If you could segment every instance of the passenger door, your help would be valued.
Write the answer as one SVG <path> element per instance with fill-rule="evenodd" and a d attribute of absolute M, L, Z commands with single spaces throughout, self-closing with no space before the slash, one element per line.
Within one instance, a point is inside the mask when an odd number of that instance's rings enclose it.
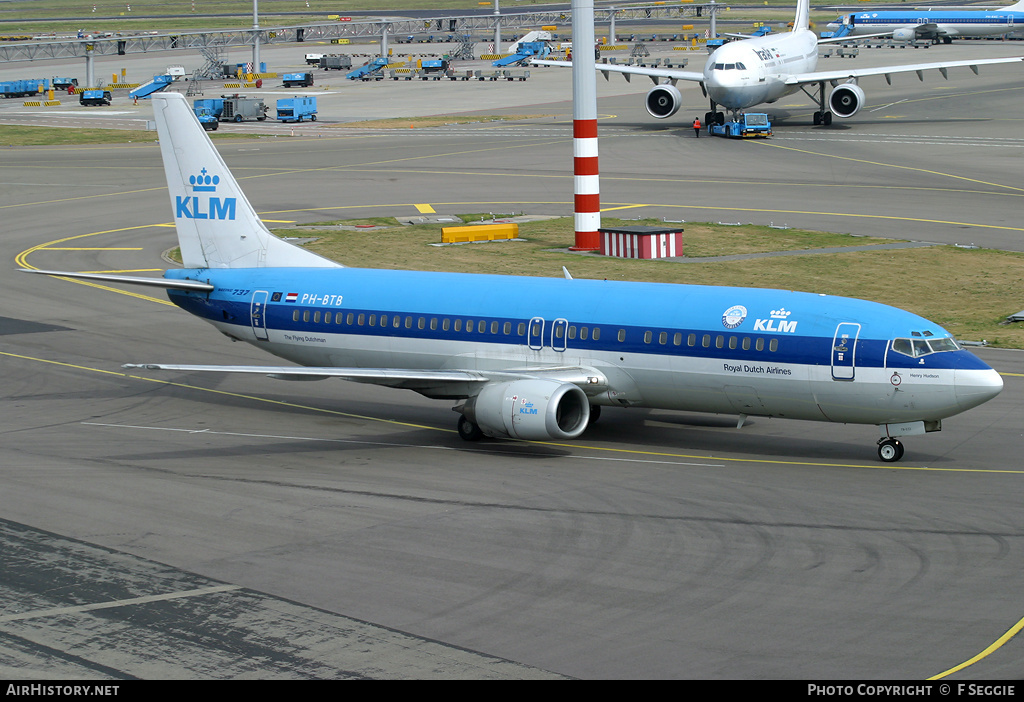
<path fill-rule="evenodd" d="M 841 323 L 837 326 L 832 346 L 831 358 L 832 376 L 834 380 L 854 380 L 855 376 L 856 347 L 861 325 L 857 323 Z"/>
<path fill-rule="evenodd" d="M 266 326 L 266 306 L 269 294 L 267 291 L 258 291 L 254 292 L 251 302 L 250 313 L 251 325 L 257 340 L 268 340 L 268 334 Z"/>

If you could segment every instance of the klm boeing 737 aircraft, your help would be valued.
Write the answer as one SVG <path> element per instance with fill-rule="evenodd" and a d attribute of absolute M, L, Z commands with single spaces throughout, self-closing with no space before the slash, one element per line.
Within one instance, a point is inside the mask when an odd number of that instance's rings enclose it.
<path fill-rule="evenodd" d="M 866 94 L 858 83 L 859 79 L 871 76 L 884 76 L 889 83 L 893 74 L 915 72 L 922 81 L 924 70 L 938 69 L 944 77 L 950 67 L 967 67 L 977 74 L 979 65 L 1022 62 L 1024 57 L 966 60 L 864 68 L 842 68 L 837 70 L 817 71 L 818 44 L 845 39 L 820 39 L 809 28 L 809 0 L 798 0 L 792 31 L 728 42 L 710 54 L 701 72 L 664 68 L 619 65 L 600 63 L 595 67 L 607 77 L 613 72 L 622 74 L 628 80 L 633 75 L 647 76 L 656 84 L 645 96 L 645 107 L 652 117 L 663 119 L 673 116 L 682 105 L 682 95 L 675 85 L 677 81 L 698 82 L 710 102 L 711 110 L 705 114 L 704 124 L 724 124 L 725 116 L 718 108 L 723 107 L 735 114 L 750 107 L 776 101 L 801 89 L 819 106 L 813 116 L 813 124 L 831 125 L 833 115 L 843 118 L 855 116 L 865 104 Z M 571 67 L 572 62 L 536 60 L 531 64 Z M 826 84 L 833 86 L 828 93 Z"/>
<path fill-rule="evenodd" d="M 930 40 L 935 43 L 941 41 L 949 45 L 954 38 L 994 36 L 1006 34 L 1020 28 L 1024 21 L 1024 0 L 1013 5 L 994 10 L 971 9 L 939 10 L 933 8 L 898 11 L 864 10 L 841 16 L 827 25 L 837 39 L 847 38 L 851 39 L 886 34 L 899 41 Z"/>
<path fill-rule="evenodd" d="M 144 363 L 128 366 L 156 371 L 257 373 L 283 379 L 340 379 L 410 389 L 430 398 L 455 401 L 460 435 L 469 441 L 485 436 L 537 440 L 570 440 L 580 436 L 602 407 L 643 407 L 739 415 L 739 426 L 748 415 L 878 425 L 878 454 L 882 461 L 898 461 L 904 450 L 899 438 L 940 430 L 942 420 L 993 399 L 1003 387 L 1000 376 L 936 324 L 908 312 L 868 301 L 780 290 L 346 268 L 274 237 L 264 226 L 181 94 L 162 93 L 152 96 L 159 139 L 184 266 L 157 278 L 34 270 L 30 272 L 163 287 L 173 303 L 230 336 L 298 365 L 229 366 Z"/>

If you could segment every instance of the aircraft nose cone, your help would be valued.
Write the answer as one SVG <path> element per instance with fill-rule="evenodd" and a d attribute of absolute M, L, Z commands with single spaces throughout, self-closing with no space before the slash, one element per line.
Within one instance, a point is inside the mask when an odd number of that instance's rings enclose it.
<path fill-rule="evenodd" d="M 992 369 L 979 370 L 975 369 L 957 369 L 955 373 L 955 392 L 957 403 L 962 409 L 968 409 L 980 405 L 997 396 L 1003 390 L 1003 381 L 998 372 Z"/>

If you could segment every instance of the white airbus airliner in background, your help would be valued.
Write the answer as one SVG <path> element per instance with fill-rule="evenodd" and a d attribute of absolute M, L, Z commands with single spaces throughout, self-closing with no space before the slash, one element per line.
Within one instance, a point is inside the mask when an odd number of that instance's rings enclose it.
<path fill-rule="evenodd" d="M 596 66 L 607 78 L 610 72 L 622 73 L 627 80 L 633 75 L 647 76 L 656 84 L 645 97 L 646 110 L 655 118 L 663 119 L 673 116 L 682 105 L 682 96 L 674 84 L 678 81 L 698 82 L 711 103 L 711 109 L 705 116 L 705 124 L 724 123 L 726 117 L 718 108 L 725 108 L 735 113 L 760 104 L 771 103 L 802 89 L 819 106 L 813 117 L 814 124 L 831 124 L 833 115 L 845 118 L 857 114 L 865 103 L 865 93 L 858 83 L 859 78 L 882 75 L 891 83 L 891 74 L 913 72 L 923 81 L 923 71 L 937 68 L 945 77 L 949 68 L 968 67 L 977 74 L 979 65 L 1022 62 L 1024 57 L 1000 58 L 924 63 L 870 68 L 848 68 L 817 72 L 818 44 L 844 40 L 820 40 L 809 28 L 809 0 L 799 0 L 792 31 L 730 42 L 717 49 L 708 57 L 702 72 L 664 68 L 618 65 L 601 63 Z M 531 64 L 571 67 L 572 62 L 536 60 Z M 826 83 L 834 86 L 826 99 Z"/>
<path fill-rule="evenodd" d="M 292 363 L 272 366 L 219 366 L 148 363 L 128 367 L 179 373 L 208 372 L 260 374 L 287 380 L 341 379 L 413 390 L 427 397 L 455 401 L 460 435 L 469 441 L 485 436 L 564 441 L 579 437 L 603 407 L 642 407 L 739 415 L 739 426 L 747 415 L 878 425 L 878 456 L 884 461 L 898 461 L 905 451 L 899 438 L 941 430 L 942 420 L 990 400 L 1003 389 L 1000 376 L 938 325 L 909 312 L 862 300 L 784 290 L 348 268 L 277 238 L 267 231 L 182 95 L 161 92 L 151 97 L 184 269 L 167 270 L 163 278 L 32 270 L 28 272 L 164 287 L 172 302 L 235 340 L 244 341 Z"/>

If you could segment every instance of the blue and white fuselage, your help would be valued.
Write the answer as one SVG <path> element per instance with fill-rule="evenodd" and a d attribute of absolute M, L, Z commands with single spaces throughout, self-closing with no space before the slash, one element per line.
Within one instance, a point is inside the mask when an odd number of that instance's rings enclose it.
<path fill-rule="evenodd" d="M 880 426 L 879 457 L 898 461 L 904 450 L 897 438 L 941 429 L 941 420 L 987 401 L 1002 389 L 1000 376 L 933 323 L 915 315 L 873 302 L 779 290 L 347 268 L 274 237 L 263 225 L 182 95 L 164 92 L 152 98 L 184 269 L 167 271 L 163 278 L 140 278 L 115 274 L 38 272 L 166 288 L 173 303 L 208 322 L 233 339 L 248 342 L 291 363 L 271 366 L 208 366 L 150 363 L 130 366 L 169 371 L 251 373 L 292 380 L 335 378 L 413 390 L 427 397 L 456 400 L 460 435 L 469 440 L 483 436 L 566 441 L 582 434 L 603 406 L 664 408 L 750 416 L 872 424 Z"/>
<path fill-rule="evenodd" d="M 273 354 L 303 366 L 511 373 L 527 376 L 560 375 L 558 369 L 585 369 L 594 387 L 583 386 L 592 405 L 633 406 L 871 424 L 933 423 L 986 401 L 1002 388 L 1001 378 L 971 352 L 961 349 L 944 329 L 918 316 L 869 301 L 778 290 L 343 268 L 339 269 L 169 270 L 168 277 L 210 281 L 217 287 L 210 293 L 170 291 L 171 301 L 232 337 L 253 343 Z M 423 389 L 424 394 L 448 397 L 469 393 L 445 385 Z"/>
<path fill-rule="evenodd" d="M 852 38 L 890 33 L 895 40 L 912 41 L 918 39 L 941 40 L 949 44 L 953 38 L 972 38 L 1003 35 L 1018 29 L 1024 22 L 1024 0 L 1015 5 L 996 10 L 940 10 L 924 9 L 904 11 L 878 11 L 866 10 L 843 15 L 827 25 L 837 36 Z"/>

